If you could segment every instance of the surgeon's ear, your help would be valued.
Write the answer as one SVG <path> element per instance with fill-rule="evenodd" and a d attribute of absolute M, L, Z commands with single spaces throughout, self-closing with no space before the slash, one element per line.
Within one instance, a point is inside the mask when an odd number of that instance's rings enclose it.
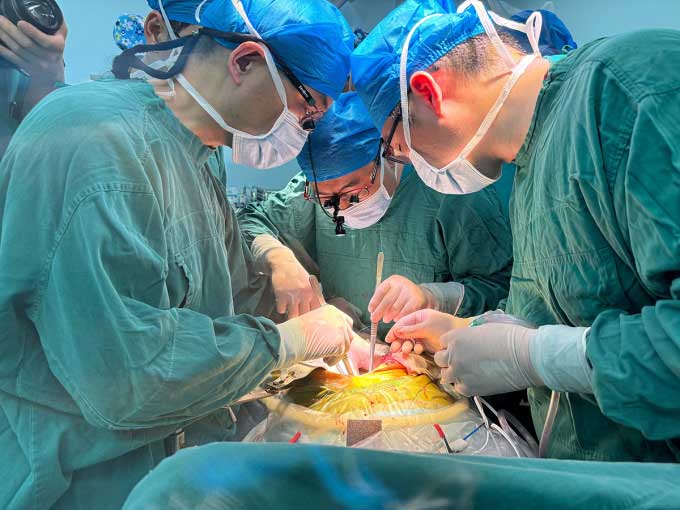
<path fill-rule="evenodd" d="M 429 106 L 438 117 L 442 117 L 443 100 L 443 96 L 441 88 L 434 79 L 430 73 L 419 71 L 413 74 L 410 81 L 411 91 Z"/>
<path fill-rule="evenodd" d="M 228 63 L 230 75 L 237 85 L 241 84 L 243 76 L 252 70 L 253 64 L 258 61 L 264 61 L 265 57 L 265 52 L 261 45 L 251 41 L 247 41 L 238 46 L 231 52 Z"/>
<path fill-rule="evenodd" d="M 147 44 L 155 44 L 166 41 L 170 38 L 167 32 L 162 16 L 160 12 L 154 10 L 149 13 L 144 22 L 144 31 Z"/>

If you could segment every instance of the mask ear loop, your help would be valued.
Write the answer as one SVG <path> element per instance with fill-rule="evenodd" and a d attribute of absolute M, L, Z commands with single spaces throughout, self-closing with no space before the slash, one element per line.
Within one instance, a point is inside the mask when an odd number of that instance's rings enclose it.
<path fill-rule="evenodd" d="M 190 54 L 198 41 L 199 37 L 198 32 L 194 34 L 174 40 L 152 45 L 147 44 L 135 46 L 123 52 L 117 57 L 114 60 L 112 72 L 117 79 L 128 79 L 130 75 L 130 68 L 139 69 L 151 77 L 161 80 L 167 80 L 172 78 L 181 72 L 184 68 Z M 159 51 L 172 50 L 183 46 L 182 51 L 175 64 L 168 71 L 161 71 L 150 66 L 137 57 L 137 54 L 152 51 Z"/>
<path fill-rule="evenodd" d="M 277 92 L 285 110 L 288 110 L 288 104 L 284 86 L 270 51 L 264 44 L 262 46 L 265 52 L 265 60 L 273 80 Z M 255 36 L 262 40 L 263 39 L 250 21 L 244 8 L 241 0 L 232 0 L 232 4 L 241 17 L 251 35 Z"/>
<path fill-rule="evenodd" d="M 459 158 L 466 158 L 478 144 L 487 133 L 517 82 L 531 63 L 537 57 L 534 55 L 525 55 L 517 66 L 513 70 L 511 75 L 493 106 L 482 122 L 478 130 L 475 135 L 461 151 Z"/>
<path fill-rule="evenodd" d="M 504 61 L 509 69 L 511 69 L 517 64 L 505 45 L 500 38 L 492 22 L 486 9 L 479 0 L 468 0 L 460 5 L 457 10 L 458 13 L 462 13 L 465 9 L 471 5 L 474 8 L 486 34 L 490 39 L 500 56 Z"/>
<path fill-rule="evenodd" d="M 488 14 L 496 24 L 526 34 L 530 43 L 533 53 L 537 56 L 541 57 L 539 42 L 542 25 L 542 16 L 540 12 L 536 11 L 531 14 L 525 23 L 521 23 L 506 19 L 489 10 Z"/>

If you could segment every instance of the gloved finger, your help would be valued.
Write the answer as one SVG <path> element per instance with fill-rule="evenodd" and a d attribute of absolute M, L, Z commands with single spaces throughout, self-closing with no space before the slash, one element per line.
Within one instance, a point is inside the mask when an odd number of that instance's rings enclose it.
<path fill-rule="evenodd" d="M 389 309 L 387 309 L 385 313 L 383 318 L 383 322 L 389 323 L 395 320 L 398 315 L 403 315 L 401 312 L 411 298 L 406 288 L 402 288 L 400 293 L 397 297 L 394 302 Z"/>
<path fill-rule="evenodd" d="M 383 300 L 391 288 L 391 280 L 387 279 L 380 284 L 376 289 L 373 296 L 369 302 L 368 310 L 371 314 Z"/>
<path fill-rule="evenodd" d="M 392 339 L 398 339 L 427 338 L 427 334 L 429 329 L 428 318 L 427 312 L 423 310 L 419 310 L 409 314 L 398 320 L 390 332 Z"/>
<path fill-rule="evenodd" d="M 412 352 L 414 345 L 413 341 L 408 340 L 408 341 L 403 342 L 401 352 L 405 354 Z"/>
<path fill-rule="evenodd" d="M 454 385 L 454 391 L 455 391 L 462 395 L 466 397 L 471 397 L 475 395 L 475 394 L 466 384 L 462 383 L 457 383 L 455 384 Z"/>
<path fill-rule="evenodd" d="M 390 343 L 391 343 L 398 339 L 397 338 L 394 332 L 394 328 L 393 328 L 389 330 L 385 338 L 385 342 L 389 344 Z"/>
<path fill-rule="evenodd" d="M 402 347 L 401 341 L 394 341 L 390 346 L 390 352 L 394 353 L 402 351 L 401 350 L 401 345 Z"/>
<path fill-rule="evenodd" d="M 393 317 L 393 321 L 397 322 L 409 315 L 420 310 L 419 304 L 419 300 L 413 296 L 409 296 L 408 301 L 404 304 L 399 312 Z"/>
<path fill-rule="evenodd" d="M 452 344 L 454 344 L 462 337 L 471 335 L 475 336 L 480 331 L 476 328 L 465 328 L 461 329 L 454 329 L 450 330 L 442 335 L 440 339 L 443 344 L 447 346 L 448 349 Z"/>
<path fill-rule="evenodd" d="M 424 347 L 422 343 L 418 342 L 416 342 L 414 346 L 413 352 L 420 355 L 421 354 L 424 352 Z"/>
<path fill-rule="evenodd" d="M 314 294 L 309 301 L 310 311 L 313 310 L 320 308 L 324 304 L 316 294 Z"/>
<path fill-rule="evenodd" d="M 288 308 L 288 301 L 287 297 L 284 293 L 280 292 L 275 292 L 275 296 L 276 308 L 277 312 L 282 315 L 286 313 Z"/>
<path fill-rule="evenodd" d="M 302 294 L 299 299 L 298 311 L 300 315 L 304 315 L 312 310 L 311 305 L 311 296 L 304 294 Z"/>
<path fill-rule="evenodd" d="M 437 352 L 436 352 L 434 356 L 434 362 L 440 367 L 449 367 L 448 354 L 446 350 L 442 350 Z"/>
<path fill-rule="evenodd" d="M 428 339 L 432 336 L 432 332 L 426 323 L 414 326 L 405 326 L 401 327 L 395 326 L 392 331 L 394 331 L 393 336 L 400 339 Z"/>
<path fill-rule="evenodd" d="M 287 300 L 288 304 L 287 306 L 288 314 L 288 318 L 295 318 L 300 316 L 299 300 L 292 296 L 288 296 Z"/>
<path fill-rule="evenodd" d="M 391 286 L 389 291 L 371 314 L 371 322 L 377 322 L 384 319 L 385 314 L 387 310 L 391 307 L 398 297 L 401 291 L 401 288 L 397 286 Z"/>
<path fill-rule="evenodd" d="M 454 384 L 454 390 L 455 388 L 456 380 L 455 375 L 452 369 L 450 368 L 446 368 L 441 370 L 440 379 L 442 384 Z"/>

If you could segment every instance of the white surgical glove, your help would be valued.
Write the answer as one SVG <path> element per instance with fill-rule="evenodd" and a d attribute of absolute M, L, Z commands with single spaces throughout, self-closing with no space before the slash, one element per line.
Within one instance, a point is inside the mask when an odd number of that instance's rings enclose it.
<path fill-rule="evenodd" d="M 297 317 L 321 306 L 319 298 L 311 286 L 309 281 L 310 275 L 298 261 L 292 251 L 271 235 L 263 234 L 256 237 L 252 244 L 252 251 L 258 266 L 270 275 L 278 313 L 287 315 L 289 319 Z"/>
<path fill-rule="evenodd" d="M 299 362 L 320 359 L 339 359 L 348 352 L 353 339 L 352 320 L 345 314 L 333 306 L 325 305 L 316 310 L 287 321 L 277 326 L 281 337 L 279 356 L 279 367 L 291 366 Z"/>
<path fill-rule="evenodd" d="M 454 384 L 454 390 L 466 396 L 505 393 L 533 387 L 547 386 L 556 391 L 588 392 L 590 388 L 590 373 L 585 356 L 584 336 L 587 328 L 573 328 L 565 326 L 544 326 L 537 330 L 515 324 L 503 323 L 488 323 L 483 325 L 449 331 L 441 338 L 446 348 L 435 355 L 435 362 L 443 369 L 441 374 L 442 382 Z"/>
<path fill-rule="evenodd" d="M 434 353 L 444 348 L 444 344 L 441 340 L 442 336 L 453 329 L 466 327 L 472 319 L 461 319 L 448 314 L 429 309 L 417 311 L 406 316 L 399 320 L 389 332 L 386 338 L 386 342 L 391 344 L 391 351 L 407 353 L 413 351 L 417 354 L 427 351 Z"/>
<path fill-rule="evenodd" d="M 417 284 L 400 275 L 393 275 L 385 280 L 376 289 L 368 307 L 372 322 L 380 322 L 389 323 L 400 319 L 409 314 L 422 309 L 432 309 L 456 315 L 464 296 L 464 286 L 456 282 Z"/>

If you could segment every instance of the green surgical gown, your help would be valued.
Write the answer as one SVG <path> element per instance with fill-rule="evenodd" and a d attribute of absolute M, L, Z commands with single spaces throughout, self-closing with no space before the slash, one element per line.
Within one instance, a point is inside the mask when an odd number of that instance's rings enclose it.
<path fill-rule="evenodd" d="M 262 234 L 270 234 L 289 246 L 309 272 L 319 275 L 327 298 L 342 297 L 363 311 L 362 322 L 371 324 L 367 308 L 375 287 L 376 257 L 381 250 L 385 253 L 383 277 L 401 275 L 417 283 L 457 281 L 465 286 L 465 294 L 458 314 L 462 316 L 475 315 L 496 307 L 499 301 L 507 296 L 511 256 L 511 238 L 508 224 L 494 190 L 487 190 L 471 195 L 448 196 L 437 193 L 426 186 L 413 171 L 404 176 L 384 217 L 376 225 L 363 229 L 346 228 L 346 237 L 336 237 L 334 224 L 317 203 L 305 200 L 303 194 L 305 179 L 303 174 L 296 175 L 286 188 L 262 202 L 252 204 L 239 211 L 238 218 L 245 237 L 251 240 Z M 380 334 L 385 335 L 389 326 L 382 324 Z"/>
<path fill-rule="evenodd" d="M 556 324 L 591 327 L 587 342 L 587 356 L 593 370 L 593 395 L 566 394 L 561 400 L 549 451 L 552 457 L 616 461 L 680 461 L 680 257 L 680 32 L 668 30 L 643 31 L 599 40 L 570 53 L 551 68 L 540 94 L 529 134 L 516 160 L 517 170 L 511 202 L 511 220 L 514 239 L 514 266 L 506 311 L 539 325 Z M 530 390 L 533 418 L 539 433 L 542 427 L 550 396 L 546 389 Z"/>
<path fill-rule="evenodd" d="M 280 338 L 273 322 L 244 313 L 268 305 L 261 281 L 251 269 L 252 260 L 231 210 L 205 164 L 212 152 L 179 122 L 147 83 L 138 81 L 105 81 L 64 88 L 51 94 L 26 117 L 17 131 L 0 166 L 0 446 L 5 460 L 0 463 L 0 508 L 11 510 L 77 509 L 119 510 L 131 488 L 166 455 L 162 440 L 176 430 L 210 414 L 251 390 L 277 365 Z"/>
<path fill-rule="evenodd" d="M 226 443 L 185 450 L 165 461 L 135 488 L 125 505 L 123 510 L 308 510 L 383 510 L 406 509 L 432 510 L 471 509 L 515 510 L 521 509 L 556 510 L 610 509 L 627 510 L 676 509 L 680 496 L 680 466 L 673 464 L 614 463 L 399 453 L 301 444 L 297 445 Z"/>

